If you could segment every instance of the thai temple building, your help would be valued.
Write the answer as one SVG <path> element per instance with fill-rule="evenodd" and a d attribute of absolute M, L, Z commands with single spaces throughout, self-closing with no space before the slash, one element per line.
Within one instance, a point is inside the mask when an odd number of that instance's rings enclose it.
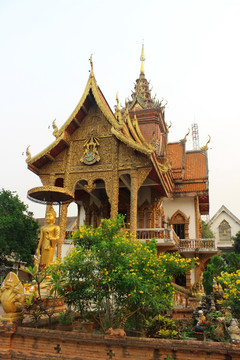
<path fill-rule="evenodd" d="M 68 209 L 69 203 L 76 202 L 78 210 L 76 226 L 78 226 L 81 214 L 85 213 L 85 224 L 97 227 L 102 218 L 114 217 L 119 213 L 126 215 L 126 226 L 141 242 L 156 238 L 159 253 L 164 252 L 178 252 L 185 257 L 199 257 L 200 265 L 179 284 L 189 287 L 198 281 L 205 267 L 213 255 L 217 253 L 214 239 L 201 239 L 201 215 L 209 214 L 209 197 L 207 144 L 199 150 L 186 151 L 187 135 L 175 143 L 169 143 L 168 139 L 169 127 L 165 120 L 165 108 L 163 104 L 152 97 L 148 81 L 145 76 L 144 63 L 144 48 L 142 48 L 140 74 L 135 84 L 130 101 L 127 101 L 124 108 L 120 108 L 118 97 L 115 111 L 112 111 L 98 85 L 94 74 L 92 59 L 90 59 L 91 71 L 83 96 L 65 123 L 59 128 L 53 123 L 55 139 L 49 146 L 33 158 L 28 151 L 27 165 L 30 170 L 40 177 L 43 186 L 29 190 L 28 196 L 36 201 L 61 204 L 60 209 L 59 224 L 61 229 L 57 255 L 61 258 L 66 236 Z"/>

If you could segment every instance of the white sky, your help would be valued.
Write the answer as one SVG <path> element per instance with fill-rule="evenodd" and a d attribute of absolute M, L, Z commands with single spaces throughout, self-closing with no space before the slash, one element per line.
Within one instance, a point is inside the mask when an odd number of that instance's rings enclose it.
<path fill-rule="evenodd" d="M 209 134 L 212 138 L 209 151 L 210 211 L 211 218 L 223 203 L 240 219 L 239 201 L 240 169 L 239 165 L 240 145 L 240 108 L 239 104 L 240 88 L 240 0 L 134 0 L 130 1 L 98 0 L 87 1 L 79 0 L 0 0 L 0 119 L 1 123 L 0 140 L 0 159 L 1 163 L 0 188 L 16 191 L 36 217 L 44 216 L 45 207 L 27 200 L 26 196 L 28 189 L 40 185 L 40 179 L 27 169 L 25 151 L 29 144 L 32 156 L 39 153 L 55 139 L 49 126 L 55 118 L 58 128 L 65 122 L 82 96 L 89 74 L 89 57 L 93 52 L 94 70 L 97 82 L 113 110 L 117 90 L 122 105 L 131 94 L 134 82 L 139 75 L 142 38 L 145 44 L 145 73 L 159 99 L 167 99 L 166 120 L 168 124 L 172 122 L 169 141 L 179 141 L 195 121 L 199 126 L 200 146 L 205 145 Z M 191 134 L 187 144 L 188 149 L 192 149 Z"/>

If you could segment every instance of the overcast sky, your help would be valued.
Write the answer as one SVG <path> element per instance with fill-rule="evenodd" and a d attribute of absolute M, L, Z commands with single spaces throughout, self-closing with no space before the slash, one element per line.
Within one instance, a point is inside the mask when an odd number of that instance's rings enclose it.
<path fill-rule="evenodd" d="M 60 128 L 71 113 L 82 96 L 89 74 L 89 56 L 93 53 L 94 71 L 98 84 L 113 110 L 117 90 L 120 101 L 124 106 L 125 98 L 130 96 L 136 79 L 139 75 L 141 46 L 143 38 L 145 46 L 145 74 L 147 79 L 151 81 L 152 93 L 168 101 L 165 119 L 168 124 L 172 122 L 169 141 L 177 141 L 183 137 L 194 122 L 198 123 L 200 146 L 205 145 L 210 134 L 212 139 L 209 150 L 210 218 L 223 204 L 240 219 L 239 195 L 240 175 L 239 161 L 240 149 L 240 108 L 239 104 L 240 88 L 240 0 L 134 0 L 130 1 L 98 0 L 87 1 L 81 0 L 0 0 L 0 119 L 1 123 L 0 140 L 0 158 L 1 164 L 0 187 L 17 192 L 37 218 L 44 216 L 45 207 L 27 200 L 26 196 L 28 189 L 40 185 L 40 178 L 27 169 L 25 151 L 28 144 L 33 157 L 54 141 L 53 130 L 48 128 L 56 117 L 56 123 Z M 189 134 L 187 145 L 188 149 L 192 149 L 192 138 Z"/>

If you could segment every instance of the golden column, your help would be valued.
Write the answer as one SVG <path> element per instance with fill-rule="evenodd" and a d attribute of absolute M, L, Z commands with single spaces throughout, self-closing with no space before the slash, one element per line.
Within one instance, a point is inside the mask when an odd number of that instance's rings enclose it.
<path fill-rule="evenodd" d="M 61 205 L 61 210 L 59 220 L 60 232 L 60 236 L 59 241 L 57 247 L 57 257 L 61 259 L 62 255 L 62 243 L 63 245 L 65 240 L 66 234 L 67 216 L 67 214 L 69 203 L 66 203 Z"/>
<path fill-rule="evenodd" d="M 137 226 L 137 206 L 138 186 L 138 179 L 137 170 L 132 170 L 131 175 L 131 188 L 130 207 L 130 232 L 135 235 L 136 234 Z"/>
<path fill-rule="evenodd" d="M 116 218 L 118 211 L 119 192 L 119 182 L 118 173 L 116 170 L 114 175 L 112 187 L 111 206 L 111 218 Z"/>

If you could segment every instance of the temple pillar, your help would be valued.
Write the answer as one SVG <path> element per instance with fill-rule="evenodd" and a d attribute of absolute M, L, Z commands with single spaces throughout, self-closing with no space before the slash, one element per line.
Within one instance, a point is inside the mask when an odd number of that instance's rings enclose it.
<path fill-rule="evenodd" d="M 130 204 L 130 232 L 135 235 L 136 234 L 137 226 L 137 206 L 138 186 L 138 182 L 137 171 L 135 170 L 131 172 L 131 185 Z"/>
<path fill-rule="evenodd" d="M 59 219 L 60 232 L 60 236 L 59 241 L 57 245 L 57 257 L 61 259 L 62 251 L 62 243 L 63 245 L 65 240 L 66 234 L 67 216 L 67 214 L 69 203 L 68 203 L 61 205 L 61 211 Z"/>
<path fill-rule="evenodd" d="M 118 211 L 119 192 L 119 180 L 118 175 L 114 178 L 112 188 L 111 204 L 111 215 L 110 213 L 111 218 L 116 218 Z"/>

